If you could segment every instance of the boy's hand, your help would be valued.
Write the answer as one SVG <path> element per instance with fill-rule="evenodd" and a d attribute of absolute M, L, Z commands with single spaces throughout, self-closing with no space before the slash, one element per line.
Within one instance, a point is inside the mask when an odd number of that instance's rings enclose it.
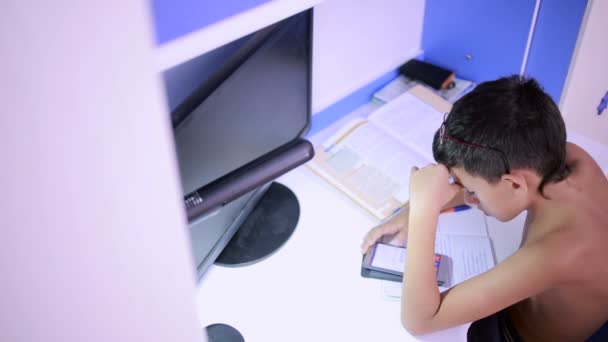
<path fill-rule="evenodd" d="M 429 214 L 434 213 L 438 214 L 445 205 L 449 201 L 455 197 L 462 187 L 458 185 L 449 183 L 449 170 L 444 165 L 438 164 L 431 164 L 421 169 L 413 166 L 410 178 L 410 203 L 411 207 Z"/>
<path fill-rule="evenodd" d="M 407 207 L 404 211 L 390 220 L 379 225 L 373 228 L 367 233 L 361 246 L 361 253 L 365 255 L 374 244 L 380 241 L 394 245 L 404 247 L 407 237 L 408 210 Z"/>

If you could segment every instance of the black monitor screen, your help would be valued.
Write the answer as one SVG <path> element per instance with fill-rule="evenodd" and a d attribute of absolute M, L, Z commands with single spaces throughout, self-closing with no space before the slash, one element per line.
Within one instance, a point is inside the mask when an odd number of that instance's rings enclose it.
<path fill-rule="evenodd" d="M 185 196 L 235 170 L 304 135 L 310 124 L 311 27 L 312 10 L 294 16 L 217 49 L 165 72 L 164 76 L 170 104 L 174 108 L 172 114 L 176 147 L 183 192 Z M 226 205 L 209 217 L 192 223 L 190 228 L 195 258 L 200 276 L 219 253 L 232 234 L 230 233 L 254 192 Z"/>
<path fill-rule="evenodd" d="M 236 66 L 227 71 L 220 84 L 174 129 L 184 195 L 188 194 L 204 185 L 269 152 L 303 134 L 309 123 L 310 81 L 310 40 L 307 15 L 299 15 L 277 24 L 263 32 L 246 37 L 237 43 L 242 44 L 233 54 L 244 54 L 242 63 L 234 62 Z M 229 57 L 219 61 L 216 70 L 222 70 L 222 62 L 231 62 Z M 251 43 L 255 38 L 260 41 Z M 231 51 L 234 46 L 227 46 Z"/>

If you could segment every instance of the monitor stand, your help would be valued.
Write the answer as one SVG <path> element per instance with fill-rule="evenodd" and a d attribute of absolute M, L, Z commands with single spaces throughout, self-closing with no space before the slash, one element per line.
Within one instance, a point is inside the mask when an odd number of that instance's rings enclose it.
<path fill-rule="evenodd" d="M 229 325 L 219 323 L 217 324 L 212 324 L 206 327 L 207 339 L 208 342 L 245 342 L 245 341 L 241 333 L 234 328 Z"/>
<path fill-rule="evenodd" d="M 276 252 L 291 236 L 298 222 L 300 211 L 298 199 L 290 189 L 279 183 L 273 182 L 262 196 L 235 234 L 215 261 L 215 265 L 230 267 L 248 266 L 263 260 Z M 209 342 L 244 342 L 243 336 L 232 326 L 224 324 L 213 324 L 206 327 Z"/>
<path fill-rule="evenodd" d="M 298 200 L 294 193 L 284 185 L 273 182 L 226 246 L 215 262 L 216 266 L 237 267 L 250 265 L 265 259 L 282 247 L 292 234 L 298 222 L 300 211 Z"/>

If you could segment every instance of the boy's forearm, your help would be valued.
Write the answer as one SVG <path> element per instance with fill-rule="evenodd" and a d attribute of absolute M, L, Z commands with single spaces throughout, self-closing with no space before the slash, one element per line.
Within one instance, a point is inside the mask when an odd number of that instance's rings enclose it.
<path fill-rule="evenodd" d="M 402 298 L 402 319 L 405 326 L 410 332 L 424 330 L 423 325 L 434 316 L 440 304 L 440 295 L 437 285 L 436 274 L 434 266 L 435 238 L 438 214 L 411 207 L 409 220 L 408 246 Z"/>

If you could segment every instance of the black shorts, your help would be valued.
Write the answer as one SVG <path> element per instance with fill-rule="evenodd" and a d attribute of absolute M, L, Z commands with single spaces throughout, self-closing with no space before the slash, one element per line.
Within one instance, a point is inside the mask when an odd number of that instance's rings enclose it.
<path fill-rule="evenodd" d="M 473 322 L 469 328 L 467 334 L 467 341 L 472 342 L 519 342 L 523 340 L 513 326 L 507 311 L 505 309 L 501 311 L 480 320 Z"/>

